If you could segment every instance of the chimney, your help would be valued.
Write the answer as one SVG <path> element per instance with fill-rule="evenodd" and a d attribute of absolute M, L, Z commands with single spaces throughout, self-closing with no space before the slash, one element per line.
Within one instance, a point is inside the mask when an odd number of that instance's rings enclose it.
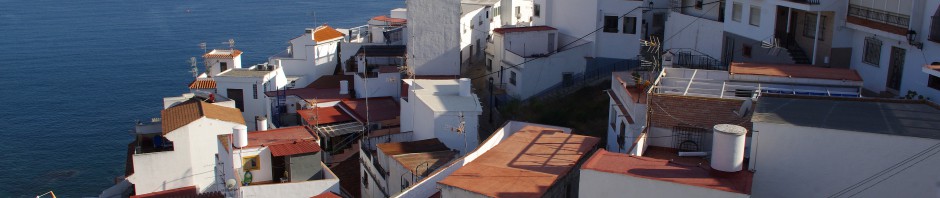
<path fill-rule="evenodd" d="M 340 88 L 339 93 L 339 94 L 344 95 L 348 94 L 349 89 L 348 82 L 347 80 L 341 80 L 339 83 Z"/>
<path fill-rule="evenodd" d="M 458 80 L 459 86 L 459 95 L 463 97 L 470 97 L 471 95 L 471 83 L 470 79 L 466 78 L 461 78 Z"/>
<path fill-rule="evenodd" d="M 747 130 L 742 126 L 727 124 L 718 124 L 713 127 L 713 139 L 711 163 L 711 168 L 717 170 L 725 172 L 736 172 L 743 169 L 743 162 L 745 147 L 745 142 Z"/>

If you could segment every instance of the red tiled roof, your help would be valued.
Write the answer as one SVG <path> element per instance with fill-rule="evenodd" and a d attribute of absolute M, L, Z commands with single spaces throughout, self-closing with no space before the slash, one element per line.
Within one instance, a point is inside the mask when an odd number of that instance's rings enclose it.
<path fill-rule="evenodd" d="M 326 89 L 336 89 L 340 88 L 340 81 L 345 80 L 349 83 L 349 88 L 351 89 L 353 85 L 352 84 L 354 79 L 352 75 L 326 75 L 319 78 L 305 87 L 305 88 Z"/>
<path fill-rule="evenodd" d="M 344 34 L 331 27 L 327 25 L 324 25 L 319 27 L 314 31 L 313 35 L 313 39 L 317 42 L 322 42 L 331 40 L 345 36 L 344 35 Z"/>
<path fill-rule="evenodd" d="M 318 124 L 329 124 L 346 122 L 355 121 L 355 120 L 338 106 L 332 106 L 330 107 L 321 107 L 310 109 L 298 110 L 297 112 L 304 121 L 311 125 Z"/>
<path fill-rule="evenodd" d="M 321 151 L 321 149 L 315 141 L 300 141 L 296 142 L 279 144 L 275 144 L 268 147 L 272 155 L 276 157 L 279 156 L 286 156 L 300 154 L 309 153 L 313 153 Z"/>
<path fill-rule="evenodd" d="M 330 191 L 328 191 L 321 194 L 311 197 L 312 198 L 342 198 L 342 197 Z"/>
<path fill-rule="evenodd" d="M 366 99 L 364 98 L 347 100 L 343 100 L 340 104 L 344 108 L 353 112 L 353 117 L 361 122 L 365 122 L 366 118 L 366 112 L 368 112 L 368 119 L 371 121 L 377 121 L 392 120 L 400 116 L 400 109 L 397 102 L 391 97 L 374 97 L 369 99 L 368 104 L 368 108 L 366 108 Z"/>
<path fill-rule="evenodd" d="M 407 23 L 407 20 L 405 19 L 397 18 L 393 18 L 383 15 L 379 16 L 377 16 L 372 18 L 372 20 L 382 21 L 390 23 L 392 25 L 401 25 Z"/>
<path fill-rule="evenodd" d="M 317 141 L 317 136 L 312 131 L 312 130 L 304 126 L 296 126 L 292 127 L 286 127 L 264 131 L 248 132 L 248 144 L 246 147 L 273 146 L 272 145 L 292 143 L 299 141 Z"/>
<path fill-rule="evenodd" d="M 190 100 L 161 111 L 162 125 L 162 134 L 165 135 L 202 117 L 235 123 L 246 124 L 239 109 L 233 108 L 225 107 L 208 103 L 195 99 Z"/>
<path fill-rule="evenodd" d="M 782 77 L 805 78 L 820 79 L 839 80 L 862 81 L 861 77 L 855 70 L 835 68 L 826 68 L 806 65 L 786 64 L 773 64 L 751 63 L 742 63 L 732 62 L 730 68 L 730 73 L 733 75 L 737 74 L 752 75 L 775 76 Z"/>
<path fill-rule="evenodd" d="M 494 29 L 493 32 L 501 34 L 517 32 L 521 32 L 540 31 L 556 30 L 558 29 L 548 26 L 530 26 L 526 27 L 516 27 L 498 28 Z"/>
<path fill-rule="evenodd" d="M 379 69 L 379 73 L 399 73 L 399 71 L 398 67 L 392 66 L 380 66 Z"/>
<path fill-rule="evenodd" d="M 215 89 L 217 85 L 216 86 L 216 81 L 212 79 L 197 79 L 195 80 L 189 84 L 189 88 L 192 89 Z"/>
<path fill-rule="evenodd" d="M 167 190 L 149 193 L 140 195 L 130 196 L 132 198 L 222 198 L 225 196 L 220 192 L 212 192 L 198 193 L 198 189 L 194 186 L 185 187 Z"/>
<path fill-rule="evenodd" d="M 213 50 L 203 55 L 204 58 L 233 58 L 238 56 L 242 54 L 243 52 L 239 50 L 235 49 L 229 53 L 228 50 L 220 50 L 222 51 Z"/>
<path fill-rule="evenodd" d="M 600 140 L 594 137 L 563 133 L 560 129 L 532 126 L 526 126 L 480 156 L 475 160 L 457 170 L 452 174 L 439 182 L 441 184 L 458 188 L 490 197 L 516 196 L 523 197 L 540 197 L 545 194 L 548 189 L 555 184 L 556 180 L 568 174 L 585 155 L 592 151 Z"/>
<path fill-rule="evenodd" d="M 590 170 L 636 177 L 670 182 L 743 194 L 750 194 L 752 173 L 748 171 L 741 171 L 734 173 L 724 173 L 719 171 L 711 170 L 707 165 L 707 161 L 700 166 L 696 163 L 684 162 L 681 160 L 677 160 L 678 156 L 669 156 L 669 154 L 654 153 L 658 151 L 666 151 L 662 149 L 656 151 L 657 147 L 650 147 L 646 155 L 651 157 L 630 156 L 625 154 L 608 152 L 602 149 L 596 152 L 581 168 L 585 170 Z"/>

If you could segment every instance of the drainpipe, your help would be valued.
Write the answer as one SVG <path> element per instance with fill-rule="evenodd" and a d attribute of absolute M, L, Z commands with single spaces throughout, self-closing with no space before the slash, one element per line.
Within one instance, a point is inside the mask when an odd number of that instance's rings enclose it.
<path fill-rule="evenodd" d="M 818 45 L 820 30 L 820 26 L 821 12 L 817 10 L 816 15 L 817 15 L 815 27 L 816 27 L 814 37 L 813 53 L 812 58 L 811 64 L 814 65 L 816 64 L 817 54 Z"/>

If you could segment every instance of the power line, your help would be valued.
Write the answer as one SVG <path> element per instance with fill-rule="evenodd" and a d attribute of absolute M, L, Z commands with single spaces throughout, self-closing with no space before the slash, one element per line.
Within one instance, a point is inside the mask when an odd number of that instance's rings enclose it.
<path fill-rule="evenodd" d="M 827 197 L 836 197 L 840 196 L 857 189 L 867 183 L 898 168 L 903 165 L 916 159 L 940 147 L 940 142 L 907 158 L 883 170 L 878 172 L 873 175 L 866 178 L 846 188 L 841 190 L 834 194 Z M 903 169 L 879 181 L 873 185 L 869 186 L 862 190 L 854 194 L 850 195 L 850 197 L 870 188 L 898 173 L 903 171 Z M 929 156 L 918 161 L 904 169 L 905 170 L 910 167 L 936 154 L 936 152 Z"/>

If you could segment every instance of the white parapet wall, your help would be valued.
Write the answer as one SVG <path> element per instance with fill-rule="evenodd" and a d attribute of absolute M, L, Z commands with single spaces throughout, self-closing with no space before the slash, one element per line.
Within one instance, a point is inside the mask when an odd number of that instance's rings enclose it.
<path fill-rule="evenodd" d="M 339 180 L 336 176 L 325 164 L 321 163 L 324 168 L 323 171 L 324 179 L 299 182 L 245 186 L 239 188 L 242 197 L 267 197 L 290 198 L 296 197 L 299 198 L 303 198 L 312 197 L 328 191 L 338 194 L 342 194 L 340 192 Z"/>

